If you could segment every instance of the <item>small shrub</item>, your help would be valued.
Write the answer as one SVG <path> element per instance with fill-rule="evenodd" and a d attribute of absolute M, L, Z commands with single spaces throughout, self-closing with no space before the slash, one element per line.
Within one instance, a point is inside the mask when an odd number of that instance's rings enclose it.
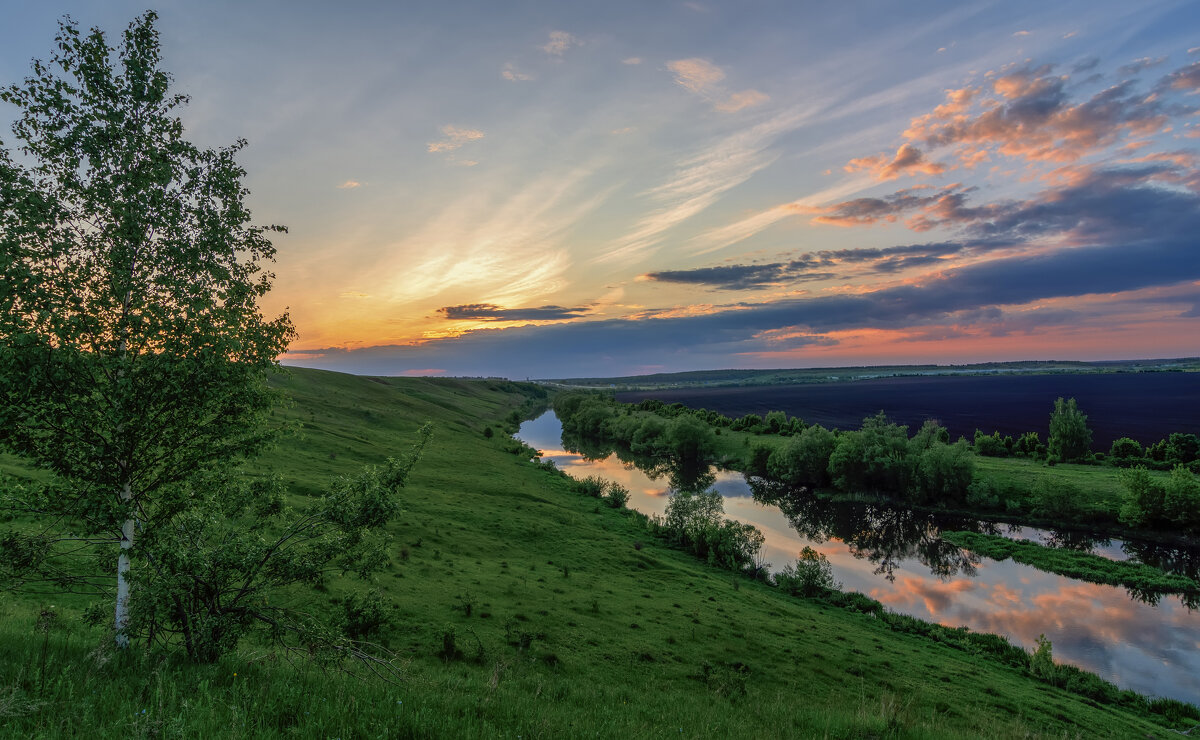
<path fill-rule="evenodd" d="M 793 596 L 813 596 L 829 590 L 839 590 L 842 584 L 834 580 L 831 565 L 826 556 L 807 546 L 799 554 L 797 561 L 784 567 L 782 571 L 774 576 L 775 584 Z"/>
<path fill-rule="evenodd" d="M 577 493 L 596 498 L 602 497 L 606 487 L 606 482 L 602 477 L 592 475 L 582 479 L 576 480 L 572 487 Z"/>
<path fill-rule="evenodd" d="M 441 637 L 441 648 L 436 654 L 446 661 L 456 660 L 462 657 L 462 652 L 457 645 L 457 636 L 455 627 L 452 625 L 448 625 L 442 630 Z"/>
<path fill-rule="evenodd" d="M 1042 633 L 1037 639 L 1037 647 L 1030 656 L 1029 667 L 1032 674 L 1041 679 L 1053 683 L 1057 673 L 1057 668 L 1053 662 L 1051 642 Z"/>
<path fill-rule="evenodd" d="M 343 601 L 344 634 L 351 639 L 360 640 L 379 634 L 390 622 L 386 603 L 378 590 L 372 590 L 365 595 L 352 594 Z"/>
<path fill-rule="evenodd" d="M 615 482 L 609 482 L 606 488 L 604 497 L 606 501 L 611 508 L 618 509 L 624 508 L 629 500 L 631 495 L 629 490 L 623 486 Z"/>
<path fill-rule="evenodd" d="M 476 597 L 469 592 L 465 592 L 457 597 L 458 603 L 454 608 L 461 610 L 466 618 L 470 618 L 477 603 Z"/>

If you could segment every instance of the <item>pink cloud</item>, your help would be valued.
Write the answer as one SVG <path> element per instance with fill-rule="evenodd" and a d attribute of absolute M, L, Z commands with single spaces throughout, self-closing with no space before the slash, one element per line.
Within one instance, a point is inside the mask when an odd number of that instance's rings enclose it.
<path fill-rule="evenodd" d="M 902 175 L 913 174 L 938 175 L 944 173 L 946 169 L 945 165 L 928 160 L 919 148 L 907 143 L 900 146 L 893 157 L 889 158 L 885 153 L 851 160 L 845 167 L 846 172 L 866 171 L 878 180 L 883 181 L 894 179 Z"/>

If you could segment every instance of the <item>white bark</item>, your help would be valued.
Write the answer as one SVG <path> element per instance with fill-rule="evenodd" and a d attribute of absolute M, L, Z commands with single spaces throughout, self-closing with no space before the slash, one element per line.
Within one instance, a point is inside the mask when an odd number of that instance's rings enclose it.
<path fill-rule="evenodd" d="M 117 577 L 117 590 L 115 612 L 115 630 L 117 647 L 122 649 L 129 647 L 129 638 L 126 632 L 129 620 L 128 604 L 130 589 L 128 574 L 130 567 L 129 551 L 132 547 L 135 530 L 135 521 L 131 518 L 124 522 L 122 530 L 121 550 L 118 558 Z M 121 494 L 122 501 L 128 503 L 132 498 L 131 483 L 125 482 Z"/>

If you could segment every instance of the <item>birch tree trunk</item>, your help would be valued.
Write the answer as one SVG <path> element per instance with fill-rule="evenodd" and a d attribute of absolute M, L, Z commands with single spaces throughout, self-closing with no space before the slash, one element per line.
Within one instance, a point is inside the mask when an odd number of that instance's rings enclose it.
<path fill-rule="evenodd" d="M 121 549 L 118 557 L 117 576 L 117 590 L 115 610 L 115 636 L 117 648 L 123 649 L 129 647 L 129 638 L 126 630 L 129 620 L 128 604 L 130 591 L 130 585 L 128 579 L 128 572 L 130 568 L 130 560 L 129 551 L 132 547 L 135 530 L 135 522 L 133 518 L 125 520 L 122 529 Z M 127 503 L 131 501 L 132 497 L 131 485 L 128 481 L 124 484 L 121 494 L 122 501 Z"/>

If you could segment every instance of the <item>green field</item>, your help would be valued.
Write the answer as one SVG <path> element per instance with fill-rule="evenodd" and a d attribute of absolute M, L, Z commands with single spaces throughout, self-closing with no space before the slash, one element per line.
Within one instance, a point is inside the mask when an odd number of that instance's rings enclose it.
<path fill-rule="evenodd" d="M 650 537 L 638 516 L 572 493 L 567 479 L 507 451 L 506 418 L 535 408 L 520 386 L 500 381 L 365 378 L 295 369 L 278 383 L 294 401 L 279 417 L 299 428 L 250 470 L 279 472 L 290 484 L 295 505 L 323 489 L 329 479 L 408 448 L 427 418 L 435 423 L 434 439 L 403 492 L 405 511 L 395 527 L 391 566 L 375 584 L 392 605 L 391 623 L 380 640 L 397 654 L 398 679 L 356 678 L 302 663 L 293 668 L 267 645 L 246 644 L 215 666 L 193 665 L 174 655 L 113 655 L 104 632 L 83 626 L 77 618 L 83 599 L 49 594 L 0 596 L 0 728 L 12 737 L 615 737 L 1147 737 L 1189 727 L 1137 706 L 1104 705 L 1037 679 L 1026 666 L 1003 665 L 981 654 L 926 637 L 894 632 L 875 617 L 792 596 L 707 565 Z M 336 596 L 362 586 L 340 580 L 328 586 Z M 731 453 L 743 445 L 740 437 L 724 439 Z M 4 458 L 5 472 L 22 472 Z"/>
<path fill-rule="evenodd" d="M 1177 371 L 1200 371 L 1200 358 L 1186 358 L 1088 362 L 1080 361 L 1030 361 L 996 362 L 955 365 L 906 365 L 779 369 L 740 369 L 706 370 L 617 377 L 548 379 L 540 382 L 574 388 L 591 388 L 625 390 L 652 390 L 699 387 L 740 386 L 756 386 L 840 382 L 890 377 L 944 375 L 1028 374 L 1136 372 L 1168 370 Z"/>

